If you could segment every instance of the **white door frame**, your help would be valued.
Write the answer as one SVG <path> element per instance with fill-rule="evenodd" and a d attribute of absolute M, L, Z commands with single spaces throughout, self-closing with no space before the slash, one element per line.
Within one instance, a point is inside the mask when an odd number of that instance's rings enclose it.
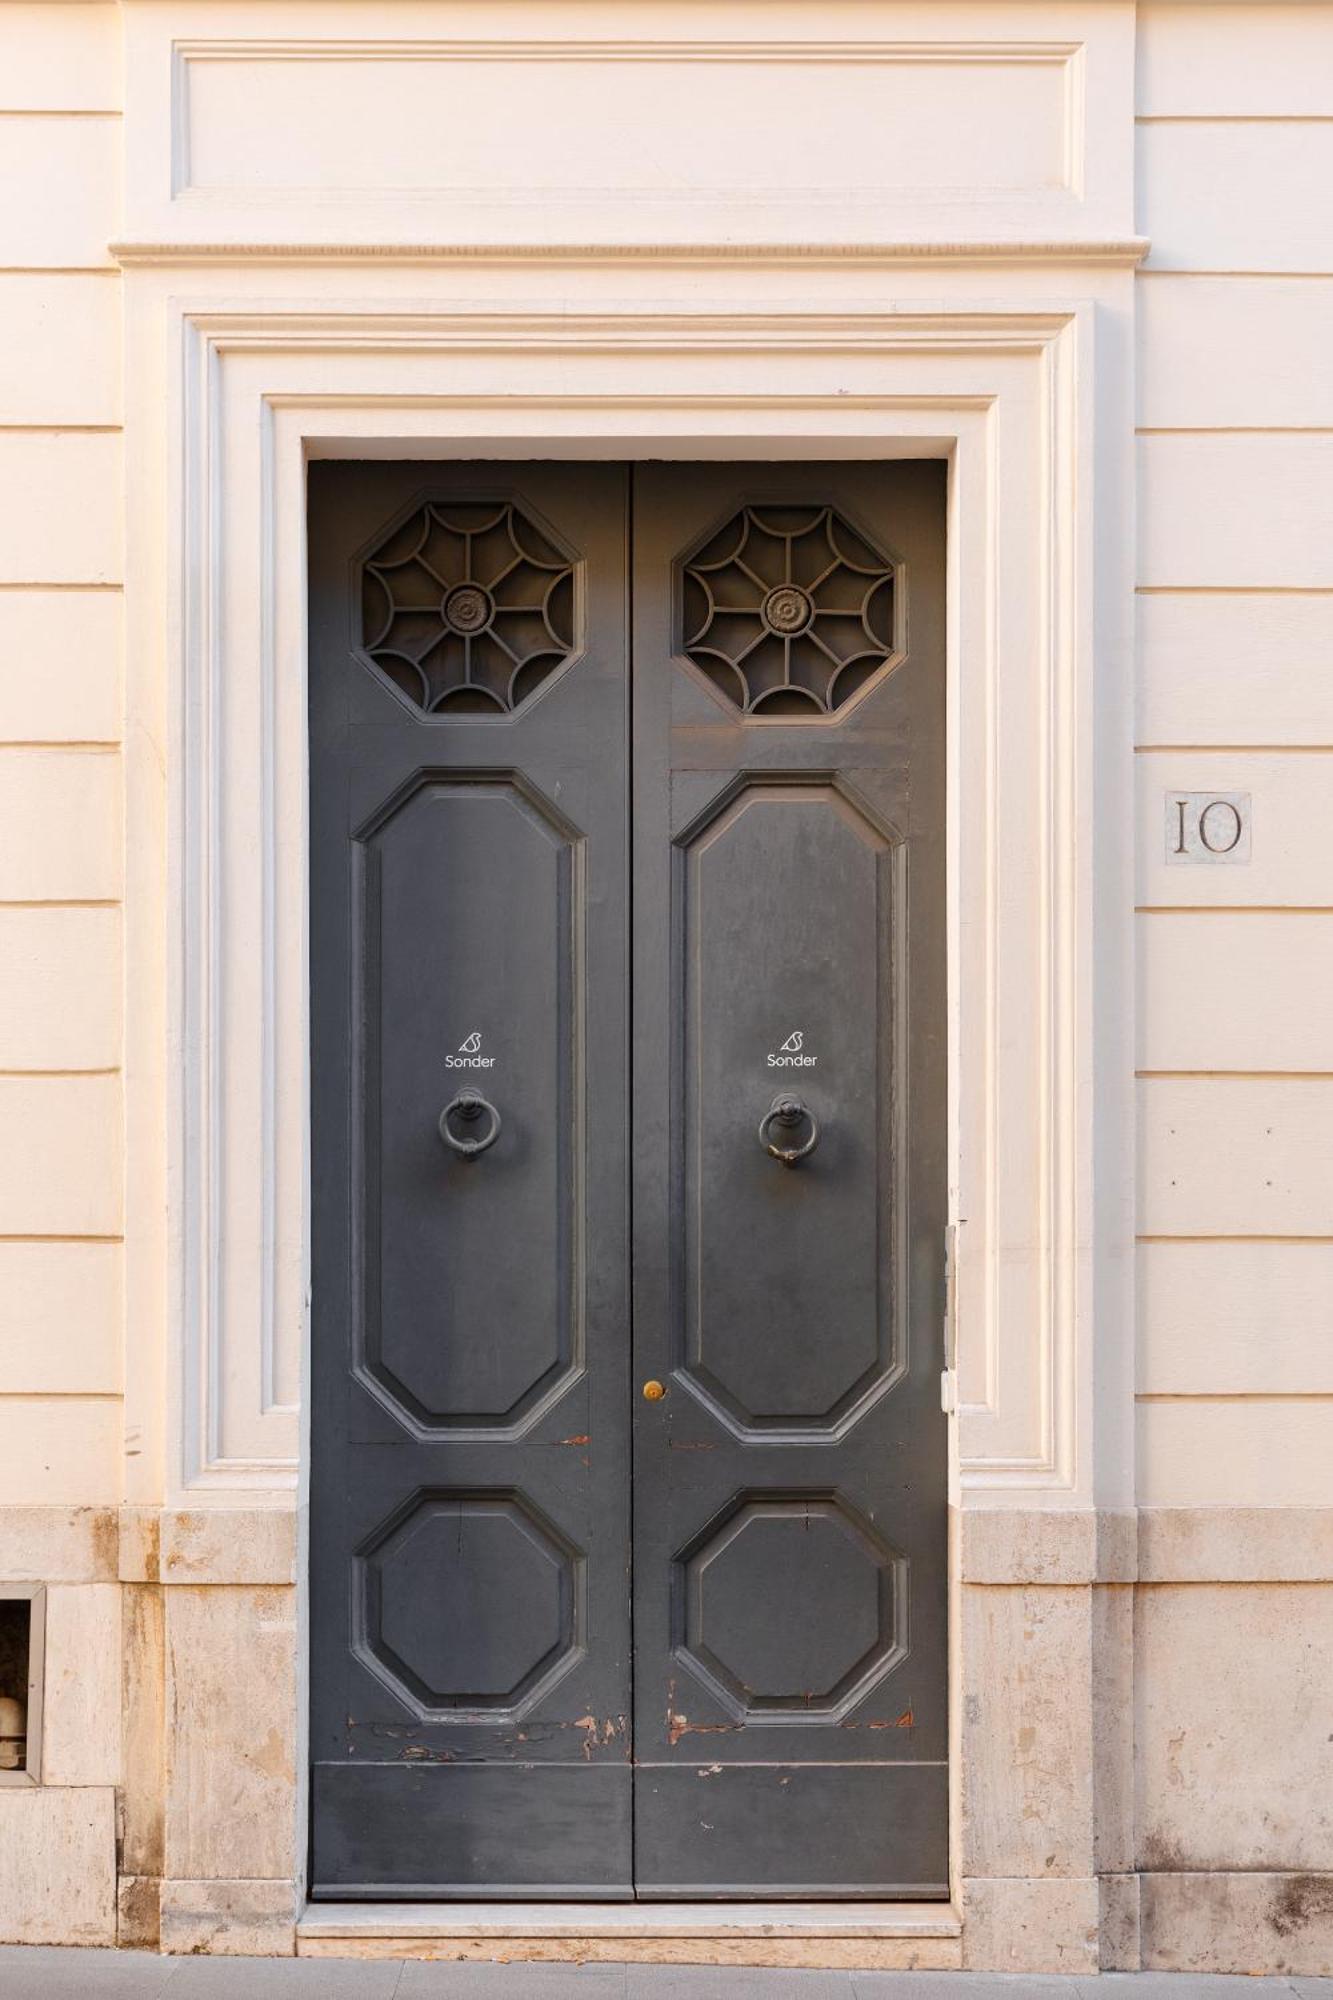
<path fill-rule="evenodd" d="M 310 456 L 943 457 L 949 460 L 949 975 L 951 1209 L 957 1233 L 957 1368 L 943 1382 L 951 1435 L 955 1879 L 1024 1883 L 1051 1872 L 1026 1852 L 1034 1836 L 995 1807 L 1007 1671 L 986 1590 L 997 1583 L 1077 1587 L 1050 1656 L 1079 1740 L 1059 1780 L 1077 1820 L 1057 1887 L 1097 1895 L 1091 1776 L 1093 1584 L 1124 1572 L 1112 1524 L 1132 1504 L 1131 1017 L 1130 382 L 1117 342 L 1096 358 L 1129 267 L 1085 270 L 1086 290 L 1061 298 L 1066 269 L 988 299 L 974 281 L 947 305 L 838 299 L 826 275 L 817 309 L 754 296 L 627 304 L 602 275 L 573 309 L 519 294 L 480 304 L 433 273 L 426 302 L 320 284 L 297 296 L 282 267 L 186 274 L 152 266 L 130 272 L 129 660 L 129 967 L 127 1283 L 132 1346 L 127 1419 L 141 1437 L 129 1498 L 177 1512 L 241 1509 L 249 1520 L 299 1518 L 304 1499 L 308 1259 L 304 474 Z M 271 1879 L 299 1883 L 304 1863 L 303 1786 L 292 1776 L 284 1847 L 275 1834 Z M 301 1561 L 255 1579 L 223 1535 L 199 1583 L 290 1582 L 302 1607 Z M 304 1609 L 290 1639 L 293 1774 L 304 1767 Z M 959 1593 L 976 1584 L 977 1624 Z"/>

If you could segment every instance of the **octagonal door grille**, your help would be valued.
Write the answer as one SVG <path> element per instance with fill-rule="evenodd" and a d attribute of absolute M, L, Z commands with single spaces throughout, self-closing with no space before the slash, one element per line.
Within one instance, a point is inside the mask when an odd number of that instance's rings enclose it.
<path fill-rule="evenodd" d="M 378 534 L 360 558 L 359 646 L 386 683 L 423 714 L 491 715 L 511 713 L 538 691 L 574 651 L 578 625 L 578 564 L 574 553 L 525 506 L 511 499 L 437 497 L 410 504 L 403 517 Z"/>
<path fill-rule="evenodd" d="M 937 1398 L 944 1183 L 943 800 L 943 474 L 933 465 L 558 465 L 317 464 L 311 467 L 311 741 L 313 1894 L 326 1898 L 895 1897 L 945 1894 L 944 1439 Z"/>
<path fill-rule="evenodd" d="M 900 565 L 831 503 L 741 506 L 679 563 L 679 623 L 684 654 L 724 701 L 751 717 L 809 719 L 838 710 L 897 661 L 905 618 L 905 587 Z"/>

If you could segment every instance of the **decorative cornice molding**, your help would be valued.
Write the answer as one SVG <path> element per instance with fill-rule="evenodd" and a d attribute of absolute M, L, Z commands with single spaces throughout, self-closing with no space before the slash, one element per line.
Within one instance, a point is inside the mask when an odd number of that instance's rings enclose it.
<path fill-rule="evenodd" d="M 1151 247 L 1146 237 L 1114 239 L 1002 241 L 988 240 L 861 242 L 817 244 L 719 242 L 708 244 L 479 244 L 386 242 L 279 242 L 118 240 L 107 245 L 111 255 L 121 267 L 252 262 L 322 263 L 331 262 L 597 265 L 630 262 L 667 266 L 741 264 L 749 266 L 952 264 L 1001 264 L 1054 263 L 1138 266 Z"/>
<path fill-rule="evenodd" d="M 324 352 L 567 351 L 768 353 L 1033 352 L 1043 349 L 1071 323 L 1071 309 L 886 312 L 878 307 L 853 306 L 844 311 L 768 310 L 727 313 L 708 303 L 696 311 L 625 308 L 569 313 L 460 306 L 428 313 L 368 308 L 289 312 L 278 309 L 192 311 L 188 323 L 213 355 L 303 348 L 314 344 Z M 663 397 L 634 396 L 634 403 L 683 400 L 668 390 Z M 296 399 L 274 393 L 268 399 L 276 405 Z M 984 395 L 960 400 L 984 405 L 992 399 Z M 843 394 L 812 400 L 848 402 Z M 562 402 L 586 400 L 567 394 Z"/>
<path fill-rule="evenodd" d="M 541 62 L 743 62 L 747 64 L 920 63 L 1007 65 L 1012 63 L 1065 65 L 1082 53 L 1081 40 L 971 40 L 795 39 L 764 41 L 661 37 L 591 38 L 565 37 L 465 38 L 290 37 L 182 39 L 174 44 L 177 61 L 214 61 Z"/>

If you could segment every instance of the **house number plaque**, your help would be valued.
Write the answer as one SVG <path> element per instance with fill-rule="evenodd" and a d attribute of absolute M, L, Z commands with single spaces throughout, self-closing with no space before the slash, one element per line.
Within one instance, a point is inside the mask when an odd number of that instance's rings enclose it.
<path fill-rule="evenodd" d="M 1165 858 L 1168 865 L 1249 863 L 1251 856 L 1251 799 L 1249 793 L 1168 791 L 1165 795 Z"/>

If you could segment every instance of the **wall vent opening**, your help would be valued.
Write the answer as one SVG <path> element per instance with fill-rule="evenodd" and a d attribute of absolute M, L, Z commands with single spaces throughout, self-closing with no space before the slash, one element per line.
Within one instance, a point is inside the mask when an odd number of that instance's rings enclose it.
<path fill-rule="evenodd" d="M 45 1615 L 45 1593 L 42 1585 L 0 1583 L 0 1785 L 40 1783 L 41 1712 Z"/>

